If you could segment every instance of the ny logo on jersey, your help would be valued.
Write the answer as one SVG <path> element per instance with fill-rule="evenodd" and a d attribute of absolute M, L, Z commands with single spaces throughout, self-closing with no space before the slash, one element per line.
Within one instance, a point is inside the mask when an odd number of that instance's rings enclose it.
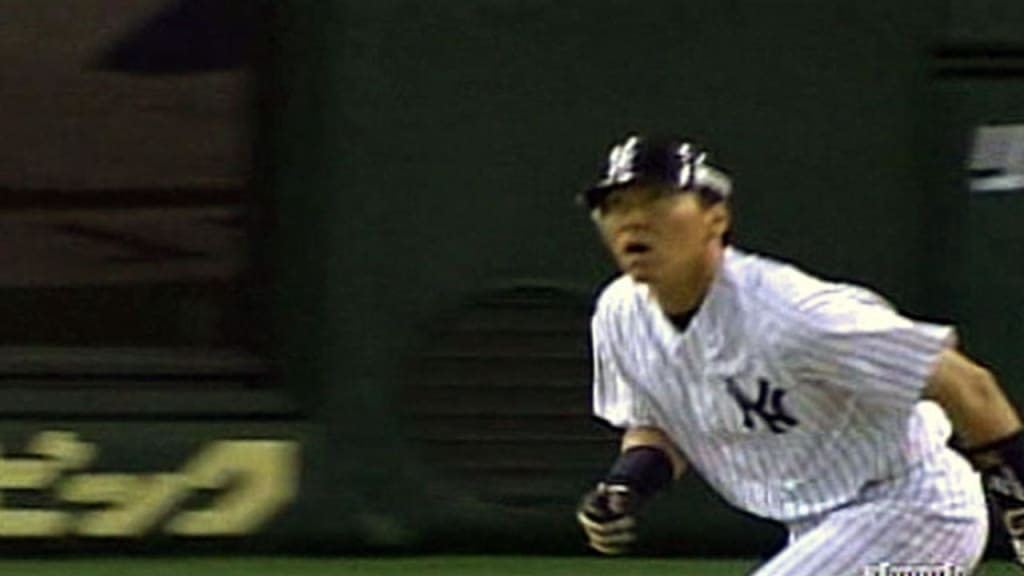
<path fill-rule="evenodd" d="M 786 390 L 778 388 L 773 388 L 771 383 L 763 378 L 758 379 L 759 389 L 757 399 L 751 399 L 732 378 L 726 378 L 727 390 L 740 407 L 743 413 L 743 424 L 746 429 L 755 429 L 755 416 L 761 419 L 768 428 L 775 434 L 783 434 L 800 423 L 789 413 L 784 404 Z"/>

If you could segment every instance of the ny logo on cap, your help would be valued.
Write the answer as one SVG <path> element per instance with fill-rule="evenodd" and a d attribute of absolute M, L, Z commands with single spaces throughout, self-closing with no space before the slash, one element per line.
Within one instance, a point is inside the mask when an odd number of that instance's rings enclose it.
<path fill-rule="evenodd" d="M 605 179 L 606 182 L 613 183 L 622 183 L 630 181 L 634 178 L 634 167 L 639 141 L 638 137 L 632 136 L 625 142 L 613 148 L 609 156 L 608 163 L 608 170 Z"/>
<path fill-rule="evenodd" d="M 707 154 L 690 142 L 675 140 L 666 142 L 646 140 L 640 136 L 634 135 L 612 149 L 608 158 L 607 172 L 598 187 L 613 187 L 627 184 L 641 178 L 651 181 L 670 185 L 684 190 L 702 188 L 716 192 L 721 197 L 730 195 L 731 184 L 727 176 L 719 172 L 707 163 Z"/>
<path fill-rule="evenodd" d="M 705 152 L 699 152 L 691 143 L 684 143 L 678 148 L 677 152 L 680 162 L 680 167 L 677 184 L 682 188 L 690 188 L 695 184 L 697 177 L 697 171 L 705 162 L 707 156 Z"/>

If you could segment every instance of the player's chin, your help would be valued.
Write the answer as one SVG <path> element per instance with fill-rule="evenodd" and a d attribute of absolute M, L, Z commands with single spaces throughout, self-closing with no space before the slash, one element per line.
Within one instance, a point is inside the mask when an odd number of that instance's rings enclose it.
<path fill-rule="evenodd" d="M 653 261 L 648 258 L 638 257 L 634 255 L 621 255 L 618 259 L 618 263 L 621 271 L 639 282 L 649 282 L 652 278 L 656 268 Z"/>
<path fill-rule="evenodd" d="M 634 282 L 644 284 L 650 284 L 655 278 L 650 270 L 642 267 L 624 267 L 623 270 Z"/>

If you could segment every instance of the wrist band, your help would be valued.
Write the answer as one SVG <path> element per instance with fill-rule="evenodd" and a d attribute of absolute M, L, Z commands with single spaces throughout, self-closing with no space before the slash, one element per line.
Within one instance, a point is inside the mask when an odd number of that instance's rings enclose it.
<path fill-rule="evenodd" d="M 980 446 L 966 449 L 966 455 L 979 471 L 985 471 L 1000 466 L 1005 466 L 1012 470 L 1019 480 L 1024 482 L 1024 430 L 1019 430 L 1008 436 Z"/>
<path fill-rule="evenodd" d="M 635 446 L 622 453 L 614 464 L 605 480 L 609 484 L 623 484 L 629 486 L 642 498 L 646 498 L 665 487 L 672 481 L 674 474 L 672 463 L 668 456 L 663 450 L 650 446 Z"/>

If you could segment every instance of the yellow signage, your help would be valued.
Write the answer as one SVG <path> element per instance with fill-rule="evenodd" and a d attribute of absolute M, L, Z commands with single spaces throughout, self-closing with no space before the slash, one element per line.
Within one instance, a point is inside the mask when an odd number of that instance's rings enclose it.
<path fill-rule="evenodd" d="M 81 472 L 95 459 L 96 445 L 79 440 L 75 433 L 62 431 L 44 431 L 32 438 L 25 449 L 28 456 L 5 458 L 0 450 L 0 537 L 55 537 L 71 535 L 90 537 L 140 537 L 158 530 L 168 534 L 193 537 L 240 536 L 256 532 L 295 499 L 297 491 L 299 470 L 299 443 L 293 440 L 217 440 L 206 444 L 177 471 L 138 474 Z M 3 498 L 3 491 L 49 491 L 60 503 L 89 506 L 86 511 L 8 507 Z M 184 505 L 189 496 L 200 491 L 213 494 L 212 502 L 200 508 L 189 508 Z"/>

